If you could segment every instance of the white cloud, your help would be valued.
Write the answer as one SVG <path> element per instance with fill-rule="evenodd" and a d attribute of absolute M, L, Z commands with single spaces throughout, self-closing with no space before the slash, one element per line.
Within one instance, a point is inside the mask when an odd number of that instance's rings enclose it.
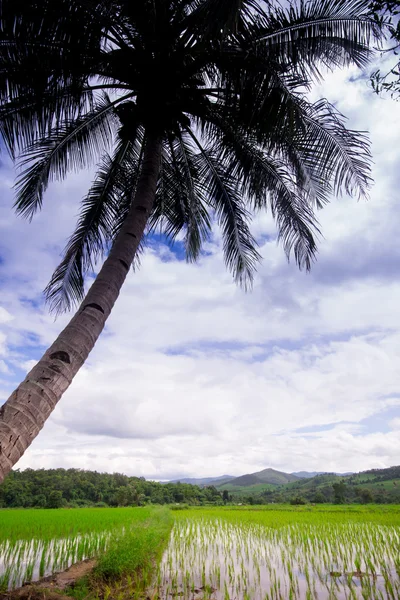
<path fill-rule="evenodd" d="M 400 429 L 400 416 L 399 418 L 395 418 L 390 421 L 389 424 L 389 425 L 393 431 L 398 432 Z"/>

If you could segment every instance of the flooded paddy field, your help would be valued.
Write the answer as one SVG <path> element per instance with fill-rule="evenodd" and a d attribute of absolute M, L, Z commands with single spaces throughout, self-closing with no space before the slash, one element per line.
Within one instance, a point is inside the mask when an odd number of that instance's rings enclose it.
<path fill-rule="evenodd" d="M 400 528 L 373 524 L 352 523 L 338 524 L 327 523 L 303 524 L 296 523 L 275 527 L 253 522 L 230 522 L 223 519 L 193 519 L 189 517 L 175 522 L 168 548 L 164 555 L 158 574 L 158 598 L 206 598 L 218 600 L 241 600 L 332 599 L 400 598 Z"/>
<path fill-rule="evenodd" d="M 18 510 L 0 511 L 0 590 L 11 590 L 25 583 L 67 568 L 72 564 L 87 558 L 98 557 L 110 582 L 110 573 L 121 582 L 118 593 L 110 593 L 121 600 L 149 598 L 153 600 L 293 600 L 400 599 L 400 506 L 287 507 L 278 505 L 265 507 L 201 507 L 157 513 L 160 509 L 152 507 L 109 509 L 105 508 L 61 510 Z M 87 594 L 88 600 L 101 599 L 98 590 Z M 155 557 L 145 563 L 151 550 Z M 138 581 L 146 573 L 146 583 Z"/>
<path fill-rule="evenodd" d="M 96 509 L 42 510 L 0 510 L 0 591 L 14 589 L 25 583 L 35 581 L 41 578 L 66 569 L 76 562 L 99 555 L 105 551 L 110 541 L 133 525 L 145 521 L 151 512 L 150 508 L 130 508 L 124 509 L 94 508 Z"/>

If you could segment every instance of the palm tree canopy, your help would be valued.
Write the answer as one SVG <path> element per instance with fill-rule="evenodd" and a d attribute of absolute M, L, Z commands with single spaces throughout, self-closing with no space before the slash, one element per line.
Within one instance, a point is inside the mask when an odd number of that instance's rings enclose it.
<path fill-rule="evenodd" d="M 299 266 L 309 268 L 316 251 L 317 222 L 314 211 L 328 201 L 332 193 L 366 194 L 369 183 L 369 146 L 365 135 L 346 129 L 342 115 L 324 98 L 312 104 L 305 95 L 314 80 L 320 78 L 324 69 L 353 64 L 362 67 L 368 62 L 370 37 L 379 34 L 367 16 L 369 0 L 308 0 L 283 8 L 278 3 L 260 0 L 56 0 L 35 0 L 27 5 L 25 0 L 2 0 L 0 20 L 0 132 L 11 156 L 16 157 L 20 168 L 15 205 L 18 212 L 30 219 L 39 208 L 50 180 L 62 180 L 69 171 L 99 165 L 92 187 L 84 199 L 78 223 L 46 291 L 53 308 L 63 310 L 82 299 L 85 273 L 93 268 L 94 261 L 108 250 L 124 222 L 140 170 L 145 139 L 150 135 L 162 140 L 162 165 L 150 228 L 160 228 L 171 240 L 183 235 L 188 260 L 196 260 L 216 218 L 222 230 L 225 261 L 237 280 L 246 286 L 251 282 L 259 256 L 249 225 L 253 211 L 269 207 L 277 223 L 279 237 L 288 256 L 292 251 Z"/>

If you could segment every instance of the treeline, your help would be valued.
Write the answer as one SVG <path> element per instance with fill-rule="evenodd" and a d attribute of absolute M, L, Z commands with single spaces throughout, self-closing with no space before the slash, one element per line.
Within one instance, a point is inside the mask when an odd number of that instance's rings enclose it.
<path fill-rule="evenodd" d="M 400 479 L 400 466 L 393 466 L 388 468 L 382 469 L 376 469 L 368 470 L 358 475 L 359 481 L 362 476 L 369 476 L 362 483 L 369 482 L 369 483 L 376 482 L 380 482 L 397 479 Z M 350 477 L 348 481 L 355 481 L 355 477 Z"/>
<path fill-rule="evenodd" d="M 315 477 L 310 485 L 310 482 L 305 485 L 297 484 L 278 488 L 272 491 L 268 490 L 264 491 L 258 496 L 245 498 L 248 503 L 281 503 L 290 502 L 294 504 L 301 504 L 307 502 L 318 504 L 323 503 L 333 503 L 338 504 L 349 503 L 360 504 L 375 503 L 379 504 L 390 503 L 400 504 L 400 485 L 395 481 L 376 479 L 356 481 L 352 480 L 345 480 L 327 481 L 318 485 L 318 481 L 319 477 Z M 389 485 L 382 483 L 386 481 Z"/>
<path fill-rule="evenodd" d="M 39 470 L 27 469 L 23 471 L 16 470 L 11 472 L 0 486 L 0 508 L 34 507 L 41 508 L 75 507 L 90 506 L 135 506 L 147 504 L 163 504 L 186 503 L 192 505 L 215 504 L 223 504 L 223 493 L 218 491 L 212 486 L 202 488 L 193 485 L 180 483 L 172 483 L 164 484 L 145 480 L 144 478 L 132 477 L 117 473 L 112 474 L 76 469 L 61 469 Z"/>

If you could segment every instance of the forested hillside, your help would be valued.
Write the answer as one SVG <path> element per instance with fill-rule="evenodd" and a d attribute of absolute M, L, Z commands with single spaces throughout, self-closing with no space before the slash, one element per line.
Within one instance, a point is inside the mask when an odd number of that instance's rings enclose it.
<path fill-rule="evenodd" d="M 195 504 L 218 503 L 222 502 L 223 492 L 216 490 L 214 486 L 202 487 L 181 483 L 170 483 L 164 484 L 145 480 L 144 478 L 132 477 L 117 473 L 112 474 L 74 469 L 33 470 L 28 469 L 23 471 L 16 470 L 11 472 L 0 486 L 0 508 L 13 507 L 42 507 L 55 508 L 63 506 L 74 506 L 98 505 L 118 506 L 139 505 L 151 502 L 160 504 L 181 503 Z"/>
<path fill-rule="evenodd" d="M 116 473 L 112 474 L 74 469 L 66 469 L 12 471 L 0 486 L 0 508 L 30 507 L 47 508 L 93 506 L 128 506 L 149 504 L 186 504 L 193 505 L 220 504 L 228 502 L 258 504 L 289 502 L 301 504 L 306 502 L 317 503 L 400 503 L 400 466 L 383 469 L 376 469 L 346 476 L 340 476 L 333 474 L 323 474 L 307 479 L 296 479 L 290 482 L 278 484 L 244 481 L 242 485 L 222 484 L 217 487 L 213 485 L 195 485 L 178 482 L 161 483 Z M 250 476 L 235 479 L 239 481 Z"/>
<path fill-rule="evenodd" d="M 338 503 L 400 503 L 400 466 L 387 468 L 371 470 L 346 476 L 339 476 L 335 474 L 322 474 L 309 479 L 304 479 L 273 489 L 269 487 L 255 495 L 250 489 L 248 495 L 253 497 L 252 502 L 285 502 L 298 500 L 300 504 L 302 500 L 315 503 L 333 502 Z"/>

